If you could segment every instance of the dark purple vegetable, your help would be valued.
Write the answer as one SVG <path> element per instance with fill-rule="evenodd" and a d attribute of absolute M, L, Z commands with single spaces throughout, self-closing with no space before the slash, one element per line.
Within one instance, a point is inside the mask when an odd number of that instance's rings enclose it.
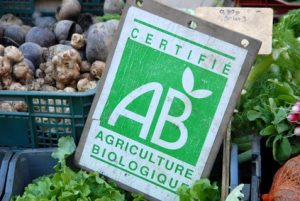
<path fill-rule="evenodd" d="M 4 31 L 4 44 L 7 46 L 12 45 L 16 46 L 20 46 L 25 40 L 25 33 L 23 28 L 18 25 L 6 25 Z"/>
<path fill-rule="evenodd" d="M 49 47 L 56 44 L 55 36 L 53 32 L 46 28 L 34 27 L 27 33 L 26 38 L 26 42 L 32 42 L 37 44 L 41 46 L 42 47 Z"/>
<path fill-rule="evenodd" d="M 113 39 L 113 37 L 117 29 L 118 23 L 119 21 L 115 20 L 111 20 L 104 23 L 98 23 L 91 26 L 88 32 L 87 39 L 86 44 L 87 42 L 86 49 L 86 56 L 89 62 L 93 63 L 96 60 L 106 61 L 107 57 L 112 45 Z"/>
<path fill-rule="evenodd" d="M 56 38 L 58 41 L 67 40 L 71 40 L 73 33 L 82 33 L 82 30 L 80 26 L 74 22 L 69 20 L 61 20 L 63 21 L 59 21 L 56 25 L 54 31 Z"/>
<path fill-rule="evenodd" d="M 23 54 L 26 59 L 30 60 L 35 67 L 38 68 L 40 64 L 41 64 L 43 60 L 42 55 L 43 55 L 43 51 L 42 47 L 35 43 L 29 42 L 27 42 L 23 44 L 19 47 L 19 49 Z"/>

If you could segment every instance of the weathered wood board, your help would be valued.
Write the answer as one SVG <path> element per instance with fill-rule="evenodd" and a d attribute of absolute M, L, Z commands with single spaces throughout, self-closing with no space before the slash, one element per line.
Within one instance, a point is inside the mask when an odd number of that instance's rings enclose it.
<path fill-rule="evenodd" d="M 86 169 L 97 171 L 115 181 L 126 189 L 142 193 L 149 199 L 156 200 L 173 201 L 178 199 L 176 192 L 177 188 L 183 184 L 189 185 L 202 176 L 208 176 L 212 165 L 218 151 L 244 82 L 260 47 L 260 42 L 255 39 L 231 31 L 168 7 L 153 1 L 149 0 L 135 5 L 135 1 L 130 1 L 125 10 L 120 24 L 119 31 L 115 41 L 114 50 L 108 58 L 106 71 L 94 100 L 75 158 L 77 164 Z"/>
<path fill-rule="evenodd" d="M 195 15 L 200 18 L 210 22 L 214 23 L 223 27 L 252 37 L 262 41 L 261 47 L 258 54 L 271 54 L 272 50 L 272 39 L 273 17 L 273 10 L 270 8 L 252 8 L 230 7 L 199 7 L 195 9 Z"/>

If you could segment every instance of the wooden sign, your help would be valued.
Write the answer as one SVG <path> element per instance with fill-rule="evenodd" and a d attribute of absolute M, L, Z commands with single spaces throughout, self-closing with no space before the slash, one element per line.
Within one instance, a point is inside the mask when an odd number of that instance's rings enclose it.
<path fill-rule="evenodd" d="M 106 72 L 92 106 L 75 158 L 78 164 L 83 168 L 97 171 L 115 181 L 124 188 L 128 190 L 142 193 L 149 199 L 172 201 L 179 199 L 175 191 L 183 184 L 190 185 L 202 176 L 208 176 L 225 132 L 244 82 L 259 49 L 260 42 L 251 38 L 220 27 L 150 0 L 142 2 L 130 1 L 123 14 L 114 50 L 108 59 Z"/>
<path fill-rule="evenodd" d="M 198 7 L 195 11 L 195 15 L 205 20 L 219 25 L 237 32 L 244 34 L 262 41 L 261 47 L 258 54 L 271 54 L 272 50 L 272 39 L 273 17 L 273 10 L 270 8 L 258 8 L 224 7 Z"/>

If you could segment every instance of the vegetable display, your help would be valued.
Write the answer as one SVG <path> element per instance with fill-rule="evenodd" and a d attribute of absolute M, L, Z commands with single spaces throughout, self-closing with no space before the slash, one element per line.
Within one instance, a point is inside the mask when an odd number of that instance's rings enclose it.
<path fill-rule="evenodd" d="M 74 200 L 79 201 L 147 201 L 142 195 L 127 192 L 121 189 L 114 183 L 105 179 L 96 172 L 89 173 L 83 170 L 79 170 L 69 165 L 72 164 L 69 159 L 75 151 L 76 146 L 73 139 L 70 136 L 59 138 L 58 147 L 52 154 L 52 157 L 58 161 L 54 169 L 54 173 L 49 175 L 42 176 L 36 179 L 26 187 L 23 195 L 18 195 L 12 198 L 11 201 L 40 201 L 44 200 L 53 201 L 59 200 L 64 201 Z M 220 201 L 220 190 L 215 181 L 213 184 L 207 179 L 199 179 L 190 188 L 183 184 L 177 191 L 180 201 Z M 226 200 L 227 201 L 237 201 L 244 196 L 240 191 L 243 189 L 243 183 L 230 193 Z"/>
<path fill-rule="evenodd" d="M 24 194 L 21 196 L 17 196 L 11 200 L 14 201 L 34 201 L 47 200 L 52 201 L 56 200 L 65 201 L 69 200 L 86 201 L 121 201 L 125 200 L 125 196 L 124 192 L 118 189 L 114 184 L 110 184 L 101 177 L 100 177 L 98 173 L 88 173 L 84 171 L 75 171 L 66 165 L 67 163 L 66 159 L 74 152 L 76 147 L 74 142 L 71 137 L 64 137 L 59 140 L 58 147 L 56 151 L 52 155 L 53 158 L 57 159 L 58 163 L 54 168 L 55 172 L 52 174 L 47 176 L 43 176 L 35 180 L 25 188 Z M 138 199 L 134 199 L 134 201 L 138 201 L 139 197 Z"/>
<path fill-rule="evenodd" d="M 277 161 L 281 163 L 300 152 L 300 138 L 294 133 L 296 125 L 288 120 L 296 120 L 297 113 L 291 111 L 296 109 L 295 102 L 300 99 L 299 95 L 300 91 L 300 69 L 299 65 L 300 59 L 300 44 L 298 38 L 300 31 L 300 10 L 293 10 L 283 17 L 278 23 L 274 25 L 273 34 L 273 50 L 272 55 L 258 57 L 255 65 L 251 71 L 247 81 L 238 106 L 232 123 L 233 133 L 233 141 L 239 145 L 240 150 L 247 152 L 251 147 L 251 135 L 255 133 L 259 133 L 267 139 L 266 144 L 267 147 L 272 147 L 273 153 L 273 158 Z"/>

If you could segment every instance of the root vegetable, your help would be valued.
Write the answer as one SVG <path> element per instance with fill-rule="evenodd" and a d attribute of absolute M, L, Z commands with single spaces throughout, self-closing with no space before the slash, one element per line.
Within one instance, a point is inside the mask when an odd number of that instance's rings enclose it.
<path fill-rule="evenodd" d="M 89 72 L 90 72 L 91 64 L 87 61 L 82 61 L 80 68 L 80 72 L 84 73 Z"/>
<path fill-rule="evenodd" d="M 4 44 L 9 45 L 19 46 L 24 43 L 25 39 L 25 35 L 26 35 L 22 27 L 18 25 L 12 24 L 13 25 L 9 25 L 5 26 L 4 35 Z"/>
<path fill-rule="evenodd" d="M 84 13 L 80 14 L 80 15 L 77 20 L 77 22 L 83 30 L 83 32 L 87 31 L 89 28 L 89 27 L 93 25 L 94 23 L 93 15 L 88 13 Z"/>
<path fill-rule="evenodd" d="M 22 25 L 21 28 L 22 28 L 24 33 L 25 33 L 25 38 L 26 37 L 27 34 L 32 27 L 27 25 Z M 24 37 L 24 41 L 25 39 Z"/>
<path fill-rule="evenodd" d="M 46 28 L 34 27 L 33 28 L 32 27 L 28 33 L 27 32 L 26 38 L 26 42 L 32 42 L 37 44 L 41 46 L 42 47 L 49 47 L 55 45 L 56 41 L 55 34 L 50 30 Z"/>
<path fill-rule="evenodd" d="M 57 88 L 54 87 L 49 85 L 43 85 L 41 89 L 41 91 L 57 91 Z"/>
<path fill-rule="evenodd" d="M 71 87 L 67 87 L 62 91 L 69 93 L 76 92 L 76 89 Z"/>
<path fill-rule="evenodd" d="M 95 77 L 99 79 L 100 79 L 105 68 L 105 63 L 101 61 L 95 61 L 92 65 L 90 71 L 91 74 Z"/>
<path fill-rule="evenodd" d="M 12 81 L 12 77 L 11 75 L 12 71 L 12 67 L 10 62 L 8 58 L 0 56 L 0 81 L 2 88 L 2 89 L 6 89 L 11 85 Z"/>
<path fill-rule="evenodd" d="M 55 74 L 54 78 L 56 81 L 56 87 L 59 89 L 63 89 L 67 86 L 76 86 L 76 81 L 78 78 L 80 74 L 81 57 L 77 51 L 72 49 L 61 53 L 53 57 L 52 62 L 54 66 L 54 70 Z"/>
<path fill-rule="evenodd" d="M 14 65 L 13 68 L 13 74 L 16 79 L 17 80 L 21 83 L 24 84 L 28 84 L 32 83 L 33 79 L 34 79 L 33 74 L 34 74 L 32 70 L 28 64 L 29 61 L 27 59 L 27 63 L 25 60 L 21 62 Z"/>
<path fill-rule="evenodd" d="M 5 14 L 4 16 L 3 14 L 0 20 L 0 24 L 3 25 L 8 25 L 13 24 L 21 26 L 23 25 L 23 23 L 21 19 L 12 14 Z"/>
<path fill-rule="evenodd" d="M 0 111 L 2 111 L 13 112 L 14 110 L 12 105 L 11 102 L 3 101 L 4 102 L 0 102 Z"/>
<path fill-rule="evenodd" d="M 43 59 L 43 51 L 42 47 L 35 43 L 29 42 L 27 42 L 23 44 L 19 47 L 20 52 L 21 51 L 25 58 L 26 58 L 31 61 L 35 68 L 38 68 L 41 63 L 42 63 Z"/>
<path fill-rule="evenodd" d="M 11 105 L 13 109 L 13 111 L 24 112 L 25 112 L 29 109 L 28 108 L 27 104 L 23 101 L 11 101 Z M 22 85 L 21 83 L 14 82 L 9 86 L 9 90 L 26 91 L 29 89 L 27 87 Z"/>
<path fill-rule="evenodd" d="M 72 35 L 71 41 L 71 45 L 76 49 L 80 49 L 85 46 L 85 39 L 83 35 L 75 33 L 75 34 Z"/>
<path fill-rule="evenodd" d="M 73 49 L 71 46 L 59 44 L 57 45 L 52 46 L 49 48 L 44 50 L 44 53 L 43 53 L 46 60 L 47 61 L 51 61 L 54 56 L 62 52 L 66 52 L 65 51 Z"/>
<path fill-rule="evenodd" d="M 90 27 L 90 28 L 87 35 L 86 55 L 89 62 L 93 62 L 96 60 L 106 61 L 109 51 L 111 48 L 113 40 L 114 35 L 117 29 L 118 24 L 118 20 L 111 20 L 104 23 L 98 23 Z"/>
<path fill-rule="evenodd" d="M 33 81 L 30 85 L 26 86 L 28 87 L 28 90 L 33 91 L 40 91 L 45 82 L 43 78 L 39 78 L 34 80 Z"/>
<path fill-rule="evenodd" d="M 17 48 L 13 46 L 9 46 L 5 48 L 4 53 L 4 57 L 5 57 L 12 63 L 10 64 L 14 64 L 20 62 L 24 59 L 24 57 L 21 51 Z"/>
<path fill-rule="evenodd" d="M 17 82 L 13 82 L 13 84 L 12 82 L 8 89 L 9 90 L 26 91 L 29 89 L 27 87 L 22 85 L 22 84 Z"/>
<path fill-rule="evenodd" d="M 78 79 L 80 80 L 85 78 L 89 80 L 94 80 L 94 76 L 89 73 L 84 73 L 80 75 Z"/>
<path fill-rule="evenodd" d="M 40 66 L 40 68 L 43 72 L 45 76 L 44 75 L 45 84 L 52 85 L 56 84 L 55 83 L 55 79 L 54 78 L 55 74 L 54 69 L 54 64 L 53 66 L 52 61 L 47 61 L 46 63 L 42 63 Z"/>
<path fill-rule="evenodd" d="M 42 14 L 39 12 L 35 12 L 33 15 L 33 22 L 35 26 L 43 28 L 47 28 L 51 30 L 53 30 L 56 22 L 56 19 L 55 18 L 50 16 L 46 16 L 42 17 Z"/>
<path fill-rule="evenodd" d="M 82 30 L 80 26 L 73 21 L 67 20 L 61 20 L 63 21 L 59 21 L 55 26 L 54 32 L 56 37 L 56 38 L 59 42 L 65 40 L 71 40 L 72 35 L 75 33 L 82 33 Z"/>
<path fill-rule="evenodd" d="M 72 19 L 76 19 L 80 14 L 81 10 L 81 6 L 79 2 L 80 1 L 74 0 L 63 0 L 61 5 L 57 10 L 56 18 L 59 20 Z"/>
<path fill-rule="evenodd" d="M 125 4 L 123 0 L 105 0 L 104 5 L 104 13 L 107 14 L 121 14 L 122 12 L 122 10 Z"/>
<path fill-rule="evenodd" d="M 40 69 L 36 69 L 35 76 L 37 78 L 45 78 L 45 72 Z"/>
<path fill-rule="evenodd" d="M 77 84 L 77 87 L 78 91 L 82 91 L 81 92 L 89 90 L 95 88 L 97 84 L 96 85 L 96 81 L 90 81 L 89 79 L 85 78 L 80 80 L 79 80 Z"/>
<path fill-rule="evenodd" d="M 14 111 L 22 112 L 26 112 L 28 111 L 28 107 L 26 103 L 23 101 L 14 101 L 13 100 L 12 105 Z"/>
<path fill-rule="evenodd" d="M 32 71 L 34 75 L 35 73 L 35 67 L 29 59 L 25 58 L 24 58 L 23 62 L 24 61 L 28 66 Z"/>

